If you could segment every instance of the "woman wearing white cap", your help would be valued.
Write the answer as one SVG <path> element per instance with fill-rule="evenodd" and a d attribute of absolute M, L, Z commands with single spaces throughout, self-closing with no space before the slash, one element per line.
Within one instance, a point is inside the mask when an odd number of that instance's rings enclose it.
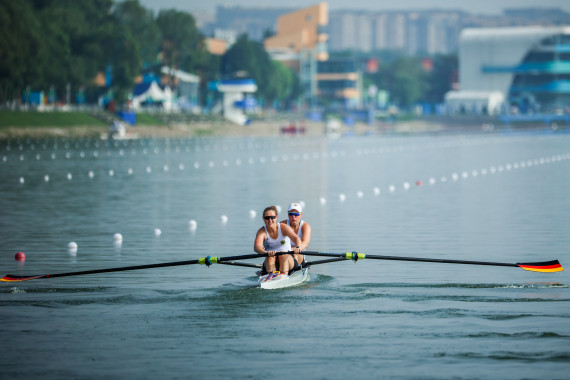
<path fill-rule="evenodd" d="M 299 253 L 294 253 L 295 263 L 295 269 L 298 269 L 297 266 L 303 266 L 304 262 L 304 256 L 300 252 L 308 248 L 310 242 L 311 236 L 311 226 L 306 222 L 302 220 L 302 206 L 298 203 L 291 203 L 288 208 L 288 219 L 280 222 L 283 224 L 290 226 L 296 234 L 301 240 L 301 244 L 295 247 L 299 249 Z"/>
<path fill-rule="evenodd" d="M 296 254 L 300 253 L 298 248 L 291 248 L 291 241 L 297 246 L 301 245 L 301 240 L 295 233 L 291 227 L 278 222 L 277 219 L 278 212 L 276 206 L 269 206 L 264 209 L 263 214 L 264 226 L 260 228 L 257 232 L 254 244 L 254 251 L 260 254 L 269 254 L 265 260 L 264 265 L 265 272 L 270 273 L 274 272 L 278 270 L 283 274 L 289 274 L 289 271 L 293 269 L 295 261 L 293 255 L 289 254 L 279 255 L 276 261 L 276 252 L 286 252 L 291 250 Z"/>

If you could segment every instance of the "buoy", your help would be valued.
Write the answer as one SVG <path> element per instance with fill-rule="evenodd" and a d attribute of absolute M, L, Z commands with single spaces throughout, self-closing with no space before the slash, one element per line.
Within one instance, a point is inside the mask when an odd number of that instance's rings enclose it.
<path fill-rule="evenodd" d="M 154 231 L 154 235 L 158 237 L 159 236 L 160 236 L 162 232 L 161 231 L 159 228 L 155 228 Z"/>
<path fill-rule="evenodd" d="M 422 182 L 423 181 L 419 180 L 417 181 L 416 182 L 417 187 L 418 186 L 422 186 Z"/>
<path fill-rule="evenodd" d="M 250 210 L 249 213 L 250 218 L 255 218 L 256 216 L 256 211 L 254 210 Z"/>
<path fill-rule="evenodd" d="M 77 250 L 78 246 L 77 243 L 73 242 L 69 242 L 67 247 L 69 248 L 67 249 L 73 250 Z"/>
<path fill-rule="evenodd" d="M 15 260 L 20 262 L 25 261 L 25 257 L 26 258 L 24 253 L 22 252 L 17 252 L 15 255 Z"/>
<path fill-rule="evenodd" d="M 403 184 L 403 188 L 406 190 L 408 190 L 410 188 L 410 184 L 408 182 L 404 182 Z"/>
<path fill-rule="evenodd" d="M 221 215 L 220 219 L 223 224 L 227 223 L 228 221 L 228 217 L 225 215 Z"/>
<path fill-rule="evenodd" d="M 123 236 L 119 233 L 115 233 L 113 237 L 113 241 L 121 241 L 123 240 Z"/>
<path fill-rule="evenodd" d="M 322 197 L 321 196 L 319 200 L 321 205 L 325 205 L 326 203 L 326 198 Z"/>
<path fill-rule="evenodd" d="M 193 219 L 189 221 L 189 229 L 192 230 L 196 230 L 197 226 L 197 222 Z"/>
<path fill-rule="evenodd" d="M 341 194 L 343 193 L 339 194 L 339 201 L 344 202 L 346 198 L 345 194 Z"/>
<path fill-rule="evenodd" d="M 374 195 L 378 196 L 376 195 L 379 195 L 381 193 L 380 189 L 377 187 L 376 187 L 373 189 Z"/>

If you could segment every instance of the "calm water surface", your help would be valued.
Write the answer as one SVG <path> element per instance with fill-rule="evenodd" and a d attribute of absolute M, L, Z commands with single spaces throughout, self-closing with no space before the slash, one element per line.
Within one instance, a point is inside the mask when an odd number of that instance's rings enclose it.
<path fill-rule="evenodd" d="M 514 263 L 557 259 L 570 269 L 570 136 L 566 134 L 492 134 L 428 136 L 373 136 L 332 139 L 320 138 L 151 139 L 111 143 L 86 139 L 9 140 L 0 143 L 0 267 L 2 274 L 46 274 L 252 253 L 253 240 L 265 206 L 278 204 L 284 213 L 289 202 L 305 201 L 304 217 L 313 227 L 311 250 Z M 313 266 L 310 282 L 300 287 L 274 291 L 258 290 L 252 269 L 227 266 L 181 266 L 0 284 L 0 330 L 3 346 L 0 362 L 4 378 L 281 378 L 342 379 L 346 378 L 461 379 L 567 379 L 570 367 L 570 272 L 548 274 L 528 272 L 518 268 L 366 260 Z M 19 250 L 28 255 L 24 265 L 13 260 Z M 124 235 L 121 245 L 112 243 L 115 232 Z M 67 243 L 76 242 L 79 250 L 68 253 Z M 195 231 L 189 228 L 190 219 L 198 223 Z"/>

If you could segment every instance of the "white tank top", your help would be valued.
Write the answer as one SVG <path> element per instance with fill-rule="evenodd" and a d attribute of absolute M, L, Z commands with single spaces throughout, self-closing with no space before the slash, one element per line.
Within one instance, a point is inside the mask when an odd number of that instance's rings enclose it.
<path fill-rule="evenodd" d="M 264 248 L 268 251 L 272 250 L 273 251 L 280 252 L 291 251 L 291 246 L 289 238 L 284 236 L 282 233 L 280 225 L 282 223 L 278 223 L 278 235 L 276 239 L 272 239 L 267 230 L 266 225 L 264 227 L 266 234 L 266 238 L 263 243 Z"/>
<path fill-rule="evenodd" d="M 302 227 L 305 221 L 301 220 L 299 225 L 299 229 L 297 235 L 302 241 L 303 232 L 302 234 Z M 291 220 L 287 219 L 287 225 L 291 226 L 290 225 L 290 221 Z M 289 239 L 290 245 L 293 246 L 293 244 L 287 236 L 287 239 Z"/>

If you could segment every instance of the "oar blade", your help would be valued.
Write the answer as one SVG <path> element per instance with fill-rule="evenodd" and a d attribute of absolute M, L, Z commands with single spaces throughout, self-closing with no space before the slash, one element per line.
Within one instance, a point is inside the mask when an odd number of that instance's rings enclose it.
<path fill-rule="evenodd" d="M 543 262 L 525 263 L 517 263 L 518 266 L 525 270 L 539 272 L 558 272 L 564 270 L 558 260 L 554 260 L 550 261 Z"/>
<path fill-rule="evenodd" d="M 30 280 L 42 278 L 49 277 L 49 275 L 42 275 L 28 276 L 8 275 L 3 276 L 5 277 L 0 278 L 0 281 L 9 282 L 16 282 Z"/>

